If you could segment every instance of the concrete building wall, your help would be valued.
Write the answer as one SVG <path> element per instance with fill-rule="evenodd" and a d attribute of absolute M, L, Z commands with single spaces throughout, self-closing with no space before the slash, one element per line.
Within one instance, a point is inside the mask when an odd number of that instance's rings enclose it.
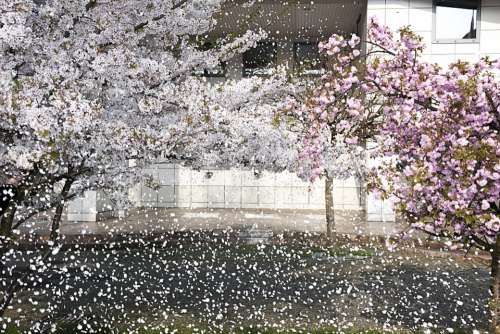
<path fill-rule="evenodd" d="M 257 176 L 253 171 L 232 169 L 228 170 L 218 169 L 194 170 L 174 164 L 158 164 L 147 170 L 161 187 L 154 189 L 141 185 L 135 188 L 133 196 L 138 200 L 137 205 L 143 207 L 174 207 L 197 208 L 255 208 L 278 209 L 324 209 L 324 182 L 320 180 L 312 184 L 303 181 L 293 174 L 287 172 L 279 173 L 264 172 Z M 335 209 L 352 210 L 359 210 L 363 208 L 359 198 L 360 191 L 359 184 L 353 179 L 337 180 L 334 185 Z"/>
<path fill-rule="evenodd" d="M 391 28 L 396 29 L 406 25 L 410 25 L 413 31 L 422 36 L 427 47 L 425 54 L 426 59 L 444 66 L 458 60 L 471 61 L 475 61 L 484 56 L 489 56 L 495 59 L 500 57 L 500 0 L 482 0 L 479 21 L 478 42 L 470 43 L 466 43 L 456 42 L 452 43 L 438 42 L 433 39 L 433 0 L 368 0 L 367 11 L 367 17 L 377 16 L 379 20 Z"/>

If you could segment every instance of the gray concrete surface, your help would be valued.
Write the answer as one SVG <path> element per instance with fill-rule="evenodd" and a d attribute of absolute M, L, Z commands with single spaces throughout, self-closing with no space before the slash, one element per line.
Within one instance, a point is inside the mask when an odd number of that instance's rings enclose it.
<path fill-rule="evenodd" d="M 169 208 L 159 208 L 157 209 L 135 209 L 127 213 L 126 218 L 114 218 L 96 222 L 81 222 L 63 221 L 60 232 L 65 235 L 92 234 L 108 234 L 175 231 L 231 229 L 236 230 L 252 226 L 261 229 L 269 229 L 276 233 L 288 231 L 311 232 L 326 232 L 324 210 L 286 210 L 252 209 L 191 209 Z M 359 211 L 336 210 L 336 221 L 337 231 L 344 234 L 389 236 L 394 235 L 401 231 L 406 226 L 391 222 L 368 222 L 363 219 L 363 213 Z M 49 232 L 49 222 L 41 220 L 23 228 L 22 232 L 33 231 L 42 235 Z"/>
<path fill-rule="evenodd" d="M 435 257 L 428 254 L 401 250 L 391 253 L 373 250 L 372 255 L 357 257 L 344 256 L 324 257 L 315 256 L 314 249 L 306 245 L 292 244 L 261 246 L 248 246 L 226 241 L 211 242 L 186 240 L 173 245 L 145 244 L 140 247 L 69 249 L 54 256 L 48 269 L 40 273 L 29 287 L 16 296 L 7 314 L 22 323 L 29 324 L 44 318 L 47 325 L 64 318 L 77 318 L 86 315 L 114 328 L 132 328 L 143 324 L 163 326 L 180 322 L 204 328 L 265 325 L 277 329 L 302 329 L 303 334 L 316 327 L 355 328 L 369 328 L 402 329 L 404 333 L 416 331 L 422 334 L 424 328 L 434 328 L 436 333 L 444 333 L 446 328 L 462 329 L 458 333 L 472 333 L 474 329 L 482 330 L 488 325 L 488 269 L 460 256 Z M 22 264 L 22 257 L 32 257 L 29 252 L 17 252 L 11 257 Z M 41 312 L 51 306 L 52 312 Z"/>

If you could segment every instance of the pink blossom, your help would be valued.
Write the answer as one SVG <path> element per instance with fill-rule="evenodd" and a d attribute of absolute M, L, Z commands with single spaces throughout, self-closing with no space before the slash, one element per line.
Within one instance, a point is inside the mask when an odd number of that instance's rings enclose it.
<path fill-rule="evenodd" d="M 483 178 L 483 179 L 478 180 L 477 183 L 479 185 L 482 187 L 484 187 L 487 183 L 488 181 L 487 180 Z"/>
<path fill-rule="evenodd" d="M 463 138 L 460 138 L 456 141 L 458 145 L 459 144 L 461 146 L 465 146 L 470 142 L 467 139 L 462 137 Z"/>
<path fill-rule="evenodd" d="M 427 149 L 431 147 L 432 146 L 432 142 L 429 136 L 423 134 L 420 140 L 420 144 L 423 148 Z"/>
<path fill-rule="evenodd" d="M 349 144 L 353 145 L 358 143 L 358 138 L 355 136 L 347 138 L 345 140 L 347 144 Z"/>

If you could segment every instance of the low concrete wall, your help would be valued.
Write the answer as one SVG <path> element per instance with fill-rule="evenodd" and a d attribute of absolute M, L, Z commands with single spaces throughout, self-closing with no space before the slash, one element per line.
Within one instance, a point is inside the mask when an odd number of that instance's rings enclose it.
<path fill-rule="evenodd" d="M 153 189 L 143 184 L 135 187 L 131 193 L 131 197 L 140 207 L 169 207 L 192 208 L 255 208 L 278 209 L 324 209 L 324 182 L 320 180 L 312 184 L 303 181 L 293 174 L 287 172 L 279 173 L 264 172 L 257 177 L 252 171 L 232 169 L 228 170 L 217 170 L 209 169 L 197 171 L 189 168 L 171 164 L 158 164 L 147 170 L 158 184 L 159 189 Z M 334 194 L 335 208 L 343 210 L 362 210 L 364 205 L 360 193 L 359 183 L 354 178 L 346 180 L 336 180 L 334 186 Z"/>

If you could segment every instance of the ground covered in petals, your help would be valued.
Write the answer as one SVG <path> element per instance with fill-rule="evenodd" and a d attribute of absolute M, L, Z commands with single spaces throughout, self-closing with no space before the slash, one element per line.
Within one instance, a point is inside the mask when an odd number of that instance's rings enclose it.
<path fill-rule="evenodd" d="M 55 255 L 50 267 L 30 283 L 30 288 L 17 295 L 7 316 L 24 328 L 74 327 L 73 332 L 91 332 L 96 329 L 171 328 L 183 328 L 191 332 L 216 330 L 234 332 L 244 328 L 303 331 L 326 328 L 344 331 L 358 328 L 408 330 L 439 329 L 484 329 L 487 325 L 488 272 L 485 262 L 437 252 L 400 249 L 390 253 L 382 247 L 349 245 L 322 247 L 308 243 L 281 243 L 265 245 L 248 245 L 222 238 L 209 241 L 148 242 L 140 246 L 72 247 Z M 20 263 L 16 270 L 22 271 L 21 260 L 29 251 L 24 250 L 12 255 L 11 265 Z"/>

